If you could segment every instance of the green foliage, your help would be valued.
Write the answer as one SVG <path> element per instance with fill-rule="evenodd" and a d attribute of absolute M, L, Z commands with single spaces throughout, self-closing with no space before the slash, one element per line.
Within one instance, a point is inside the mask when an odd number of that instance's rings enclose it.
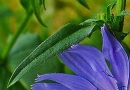
<path fill-rule="evenodd" d="M 40 40 L 38 36 L 39 35 L 33 34 L 23 34 L 25 35 L 21 35 L 18 39 L 17 41 L 12 48 L 11 51 L 8 56 L 9 59 L 6 61 L 6 65 L 7 65 L 5 68 L 4 64 L 0 66 L 0 72 L 1 70 L 0 78 L 1 76 L 0 81 L 0 89 L 5 90 L 7 90 L 7 84 L 10 77 L 12 73 L 21 61 L 35 49 L 38 44 L 39 46 Z M 9 88 L 11 89 L 8 90 L 23 90 L 31 88 L 29 86 L 28 88 L 29 84 L 28 86 L 26 85 L 27 83 L 27 80 L 22 80 L 22 82 L 21 81 L 13 86 Z M 34 77 L 33 74 L 32 77 Z M 23 83 L 26 83 L 25 85 Z"/>
<path fill-rule="evenodd" d="M 87 36 L 90 36 L 95 29 L 96 23 L 91 25 L 87 26 L 89 25 L 86 26 L 81 24 L 79 25 L 72 24 L 68 24 L 63 27 L 59 30 L 53 35 L 47 39 L 36 48 L 29 56 L 25 58 L 23 62 L 19 65 L 13 74 L 9 82 L 9 86 L 13 85 L 16 82 L 20 79 L 26 74 L 37 66 L 49 59 L 53 57 L 64 50 L 68 48 L 73 44 L 79 43 L 82 40 Z"/>
<path fill-rule="evenodd" d="M 99 19 L 103 20 L 105 23 L 106 21 L 106 23 L 108 26 L 111 33 L 121 42 L 128 34 L 129 33 L 123 33 L 122 31 L 122 27 L 123 29 L 122 25 L 124 18 L 124 16 L 127 16 L 125 15 L 129 16 L 130 14 L 127 12 L 123 10 L 123 11 L 118 14 L 113 14 L 112 11 L 114 8 L 116 4 L 115 2 L 114 4 L 110 4 L 107 6 L 106 13 L 101 14 L 99 15 Z"/>
<path fill-rule="evenodd" d="M 41 4 L 40 6 L 40 0 L 31 0 L 32 7 L 35 14 L 35 15 L 40 23 L 42 25 L 46 27 L 47 27 L 43 22 L 40 15 L 40 8 Z M 45 3 L 44 5 L 45 1 L 46 0 L 41 1 L 43 2 L 44 7 L 45 9 Z"/>
<path fill-rule="evenodd" d="M 3 40 L 1 39 L 6 39 L 10 32 L 9 29 L 10 31 L 10 26 L 6 23 L 9 22 L 8 18 L 13 15 L 12 11 L 8 8 L 3 5 L 1 5 L 0 8 L 1 8 L 0 11 L 0 34 L 2 34 L 0 38 L 0 42 Z M 1 52 L 0 51 L 0 53 L 1 53 Z"/>
<path fill-rule="evenodd" d="M 4 63 L 4 60 L 6 60 L 7 56 L 9 53 L 11 49 L 18 37 L 24 29 L 29 19 L 32 14 L 32 12 L 31 12 L 27 13 L 27 14 L 21 23 L 21 24 L 17 30 L 14 34 L 12 38 L 12 39 L 7 46 L 7 48 L 6 46 L 1 55 L 1 59 L 0 64 Z"/>
<path fill-rule="evenodd" d="M 126 11 L 123 10 L 118 16 L 130 16 L 130 13 Z"/>
<path fill-rule="evenodd" d="M 8 64 L 8 69 L 9 67 L 12 73 L 15 69 L 23 59 L 33 51 L 36 47 L 37 46 L 40 44 L 40 40 L 38 36 L 39 35 L 33 34 L 24 34 L 26 35 L 21 35 L 15 44 L 11 51 L 9 55 Z M 55 56 L 51 61 L 45 63 L 34 69 L 34 71 L 30 73 L 20 81 L 24 86 L 25 87 L 28 89 L 30 88 L 29 86 L 34 83 L 34 79 L 35 79 L 37 74 L 47 73 L 54 72 L 60 72 L 61 68 L 62 69 L 60 65 L 60 63 Z M 47 67 L 49 68 L 46 68 Z"/>
<path fill-rule="evenodd" d="M 31 1 L 30 0 L 26 1 L 28 0 L 20 0 L 21 5 L 22 5 L 27 12 L 27 13 L 31 11 L 32 9 L 31 5 Z"/>
<path fill-rule="evenodd" d="M 4 67 L 0 66 L 0 73 L 1 71 L 0 76 L 0 89 L 3 90 L 26 90 L 25 86 L 24 88 L 22 84 L 18 82 L 19 83 L 17 83 L 13 86 L 8 89 L 7 88 L 8 79 L 10 78 L 11 72 L 9 71 Z"/>
<path fill-rule="evenodd" d="M 44 9 L 46 9 L 45 6 L 45 0 L 27 0 L 29 1 L 25 0 L 20 0 L 21 5 L 22 5 L 27 12 L 28 13 L 32 12 L 32 9 L 36 17 L 40 23 L 42 25 L 46 27 L 46 25 L 44 24 L 40 15 L 40 6 L 43 5 Z"/>
<path fill-rule="evenodd" d="M 89 7 L 85 0 L 77 0 L 79 3 L 88 9 L 89 9 Z"/>
<path fill-rule="evenodd" d="M 10 21 L 11 21 L 10 18 L 15 21 L 14 18 L 18 17 L 21 19 L 19 12 L 16 13 L 18 14 L 14 17 L 11 16 L 16 15 L 12 12 L 15 11 L 16 7 L 11 9 L 2 5 L 0 1 L 0 21 L 1 19 L 0 26 L 0 61 L 0 90 L 7 90 L 6 86 L 7 86 L 8 83 L 9 90 L 28 90 L 30 89 L 30 85 L 33 84 L 37 74 L 40 74 L 56 72 L 70 73 L 73 74 L 73 72 L 67 68 L 64 64 L 60 62 L 57 56 L 57 54 L 58 54 L 67 49 L 72 45 L 75 44 L 79 43 L 84 40 L 84 41 L 87 40 L 87 44 L 93 46 L 97 47 L 101 49 L 101 34 L 99 30 L 104 23 L 108 26 L 111 33 L 117 38 L 121 41 L 124 39 L 127 34 L 122 32 L 124 16 L 130 16 L 130 13 L 124 10 L 125 4 L 120 2 L 112 4 L 109 4 L 106 8 L 105 12 L 99 14 L 98 19 L 95 18 L 96 14 L 93 14 L 94 18 L 95 19 L 87 19 L 93 15 L 88 16 L 89 12 L 87 14 L 83 11 L 78 8 L 74 7 L 73 1 L 70 5 L 67 1 L 62 2 L 62 0 L 57 4 L 60 4 L 55 10 L 52 4 L 57 0 L 51 2 L 50 4 L 52 8 L 51 9 L 49 8 L 46 10 L 45 0 L 20 0 L 20 3 L 22 6 L 26 11 L 25 16 L 22 20 L 23 21 L 16 20 L 18 22 L 14 23 L 11 22 L 11 25 L 9 25 Z M 68 16 L 69 18 L 70 11 L 72 15 L 74 15 L 77 9 L 78 15 L 71 16 L 75 18 L 70 21 L 76 23 L 85 19 L 85 21 L 79 24 L 70 24 L 70 23 L 65 25 L 53 34 L 54 35 L 48 36 L 50 33 L 50 30 L 52 34 L 54 28 L 51 24 L 56 24 L 53 26 L 57 26 L 56 29 L 59 28 L 58 26 L 62 25 L 60 21 L 61 21 L 61 16 L 63 16 L 63 21 Z M 42 19 L 41 12 L 44 8 L 48 13 L 52 14 L 52 12 L 56 12 L 56 15 L 52 15 L 51 20 L 47 20 L 50 19 L 50 15 L 45 14 L 45 16 L 49 16 L 44 20 L 47 24 L 47 26 L 44 23 Z M 84 0 L 75 0 L 79 3 L 86 8 L 89 9 L 88 3 Z M 42 25 L 40 28 L 39 28 L 38 24 L 34 21 L 32 15 L 34 13 L 39 23 Z M 40 37 L 47 40 L 44 41 L 42 43 L 40 38 L 38 34 L 26 33 L 29 32 L 33 32 L 34 28 L 34 32 L 38 33 L 43 36 Z M 66 11 L 64 10 L 69 11 L 66 15 L 60 14 L 62 13 Z M 117 14 L 113 13 L 113 8 L 114 10 L 116 6 L 117 10 L 116 13 Z M 18 26 L 17 30 L 16 31 L 11 27 L 15 27 Z M 80 20 L 79 21 L 77 16 L 79 15 L 80 16 Z M 82 17 L 81 14 L 82 11 L 84 15 Z M 30 19 L 29 25 L 27 25 L 27 24 Z M 42 26 L 48 27 L 49 28 L 44 28 Z M 74 10 L 75 11 L 71 11 L 70 8 Z M 62 5 L 62 8 L 58 9 L 57 8 L 61 7 Z M 46 0 L 46 4 L 49 2 Z M 14 32 L 14 34 L 10 35 L 10 34 Z M 48 26 L 48 22 L 51 22 L 50 23 Z M 98 37 L 100 41 L 97 40 Z M 107 2 L 105 1 L 103 0 L 103 2 Z M 24 15 L 23 13 L 21 16 Z M 86 39 L 84 38 L 89 37 Z M 20 81 L 17 83 L 15 82 Z"/>
<path fill-rule="evenodd" d="M 43 5 L 44 9 L 46 10 L 45 4 L 45 0 L 40 0 L 40 4 Z"/>
<path fill-rule="evenodd" d="M 5 90 L 6 90 L 7 85 L 9 78 L 11 74 L 19 64 L 19 63 L 23 61 L 22 60 L 34 50 L 40 43 L 41 42 L 39 36 L 35 34 L 32 34 L 29 33 L 22 35 L 18 38 L 17 42 L 16 42 L 11 50 L 11 51 L 8 57 L 9 57 L 9 58 L 6 63 L 7 63 L 7 69 L 5 68 L 1 68 L 2 70 L 1 77 L 4 77 L 0 79 L 0 89 Z M 40 74 L 54 72 L 61 72 L 62 70 L 63 64 L 61 64 L 57 58 L 58 57 L 55 57 L 50 60 L 51 61 L 46 62 L 38 67 L 34 69 L 34 71 L 30 73 L 20 80 L 19 84 L 18 82 L 17 85 L 19 87 L 15 87 L 15 85 L 10 88 L 10 89 L 15 88 L 14 90 L 19 88 L 22 88 L 19 90 L 29 89 L 31 84 L 33 84 L 37 74 Z M 2 83 L 5 82 L 6 84 Z M 8 75 L 5 75 L 6 74 Z"/>

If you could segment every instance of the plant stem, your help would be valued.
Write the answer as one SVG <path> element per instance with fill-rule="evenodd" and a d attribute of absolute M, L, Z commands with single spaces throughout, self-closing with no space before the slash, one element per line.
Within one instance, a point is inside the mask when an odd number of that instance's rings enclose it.
<path fill-rule="evenodd" d="M 24 29 L 32 14 L 32 11 L 31 11 L 27 13 L 20 25 L 14 34 L 11 41 L 10 41 L 8 45 L 7 43 L 7 45 L 2 53 L 1 58 L 0 64 L 4 62 L 4 61 L 7 57 L 11 49 L 19 36 Z"/>
<path fill-rule="evenodd" d="M 117 15 L 120 14 L 124 9 L 125 11 L 126 1 L 126 0 L 117 0 L 116 9 L 116 13 Z"/>
<path fill-rule="evenodd" d="M 117 29 L 115 30 L 122 32 L 123 28 L 124 18 L 124 16 L 118 16 L 124 9 L 125 11 L 126 1 L 127 0 L 117 0 L 116 9 L 116 14 L 117 18 L 116 16 L 115 28 L 113 29 Z"/>

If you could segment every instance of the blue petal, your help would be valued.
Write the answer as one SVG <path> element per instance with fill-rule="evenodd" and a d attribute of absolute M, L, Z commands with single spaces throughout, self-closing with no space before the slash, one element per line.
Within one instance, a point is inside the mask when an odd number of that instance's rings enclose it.
<path fill-rule="evenodd" d="M 30 87 L 32 87 L 32 90 L 71 90 L 66 87 L 60 84 L 52 83 L 37 83 L 35 84 L 34 84 Z"/>
<path fill-rule="evenodd" d="M 72 90 L 96 90 L 96 88 L 89 82 L 83 78 L 78 76 L 65 74 L 57 74 L 54 73 L 50 74 L 46 74 L 38 76 L 38 79 L 37 77 L 36 82 L 39 82 L 43 80 L 52 80 L 64 86 L 65 87 L 66 87 Z"/>
<path fill-rule="evenodd" d="M 80 76 L 86 79 L 91 82 L 94 86 L 99 88 L 101 90 L 116 90 L 117 88 L 115 80 L 112 77 L 112 75 L 106 64 L 106 63 L 103 57 L 101 52 L 97 49 L 93 47 L 89 46 L 81 45 L 73 45 L 75 46 L 71 46 L 73 47 L 60 54 L 59 55 L 59 56 L 65 64 L 79 76 Z"/>
<path fill-rule="evenodd" d="M 129 78 L 128 83 L 127 90 L 130 90 L 130 66 L 129 68 Z M 130 65 L 130 57 L 129 59 L 129 67 Z"/>
<path fill-rule="evenodd" d="M 104 26 L 102 28 L 103 44 L 103 48 L 102 51 L 104 55 L 104 56 L 110 63 L 112 67 L 112 73 L 115 79 L 116 78 L 118 82 L 119 83 L 123 86 L 127 86 L 128 82 L 129 72 L 129 64 L 127 55 L 122 46 L 108 31 L 106 25 L 105 27 L 105 23 Z"/>

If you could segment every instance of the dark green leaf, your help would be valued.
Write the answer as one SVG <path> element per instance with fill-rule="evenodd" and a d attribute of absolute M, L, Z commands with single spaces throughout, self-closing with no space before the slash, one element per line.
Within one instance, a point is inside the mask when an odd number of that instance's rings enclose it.
<path fill-rule="evenodd" d="M 89 9 L 88 5 L 85 0 L 77 0 L 79 3 L 88 9 Z"/>
<path fill-rule="evenodd" d="M 32 8 L 31 9 L 31 4 L 30 0 L 20 0 L 21 5 L 22 5 L 27 12 L 29 12 Z"/>
<path fill-rule="evenodd" d="M 45 0 L 43 0 L 43 6 L 46 11 L 45 3 Z"/>
<path fill-rule="evenodd" d="M 101 25 L 105 22 L 104 21 L 96 19 L 88 19 L 83 22 L 79 24 L 84 25 L 91 25 L 95 23 L 99 25 Z"/>
<path fill-rule="evenodd" d="M 112 11 L 111 6 L 113 5 L 109 4 L 107 7 L 106 17 L 106 21 L 108 21 L 110 19 L 111 15 L 111 9 Z"/>
<path fill-rule="evenodd" d="M 38 0 L 31 0 L 32 7 L 35 14 L 35 15 L 40 23 L 42 25 L 46 27 L 47 27 L 42 20 L 41 16 L 40 15 L 40 1 Z"/>
<path fill-rule="evenodd" d="M 45 0 L 40 0 L 40 5 L 44 5 L 43 6 L 46 11 L 45 3 Z"/>
<path fill-rule="evenodd" d="M 91 35 L 92 33 L 95 29 L 96 24 L 88 25 L 90 26 L 79 25 L 71 24 L 67 24 L 58 31 L 53 35 L 47 39 L 36 48 L 29 56 L 25 58 L 23 62 L 17 67 L 12 76 L 9 82 L 9 86 L 13 85 L 15 83 L 20 79 L 26 74 L 33 69 L 42 63 L 48 60 L 58 54 L 64 50 L 68 48 L 73 44 L 79 43 L 81 41 L 86 37 Z"/>
<path fill-rule="evenodd" d="M 26 33 L 28 34 L 24 34 L 20 36 L 14 45 L 8 57 L 8 61 L 7 62 L 11 72 L 13 72 L 15 69 L 24 58 L 30 54 L 28 53 L 31 53 L 36 47 L 37 46 L 40 44 L 40 40 L 38 36 L 39 35 L 34 34 Z M 37 76 L 37 74 L 52 73 L 53 71 L 53 73 L 57 72 L 61 72 L 62 66 L 64 65 L 61 65 L 61 64 L 57 58 L 58 57 L 53 57 L 55 58 L 51 58 L 53 59 L 48 61 L 50 62 L 46 62 L 41 65 L 33 70 L 36 72 L 34 72 L 28 73 L 25 77 L 20 80 L 20 84 L 21 82 L 25 87 L 29 89 L 31 84 L 35 83 L 34 82 L 34 80 Z M 49 68 L 46 68 L 47 67 Z"/>
<path fill-rule="evenodd" d="M 112 21 L 114 17 L 112 14 L 112 10 L 116 4 L 116 3 L 112 4 L 109 4 L 107 7 L 106 18 L 105 17 L 106 21 Z"/>

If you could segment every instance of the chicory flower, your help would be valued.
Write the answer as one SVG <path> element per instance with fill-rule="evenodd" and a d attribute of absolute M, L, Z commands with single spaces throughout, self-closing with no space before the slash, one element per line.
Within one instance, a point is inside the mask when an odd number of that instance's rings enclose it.
<path fill-rule="evenodd" d="M 35 90 L 130 90 L 129 70 L 129 62 L 128 57 L 121 44 L 111 35 L 107 29 L 105 23 L 101 29 L 103 40 L 102 52 L 94 47 L 90 46 L 82 45 L 78 44 L 73 46 L 67 50 L 59 54 L 59 56 L 64 63 L 77 75 L 73 75 L 58 73 L 54 73 L 41 75 L 40 74 L 36 80 L 36 83 L 32 85 L 32 89 Z M 54 83 L 50 83 L 40 82 L 44 80 L 50 80 L 55 81 Z M 110 65 L 112 67 L 108 67 L 106 60 Z"/>

